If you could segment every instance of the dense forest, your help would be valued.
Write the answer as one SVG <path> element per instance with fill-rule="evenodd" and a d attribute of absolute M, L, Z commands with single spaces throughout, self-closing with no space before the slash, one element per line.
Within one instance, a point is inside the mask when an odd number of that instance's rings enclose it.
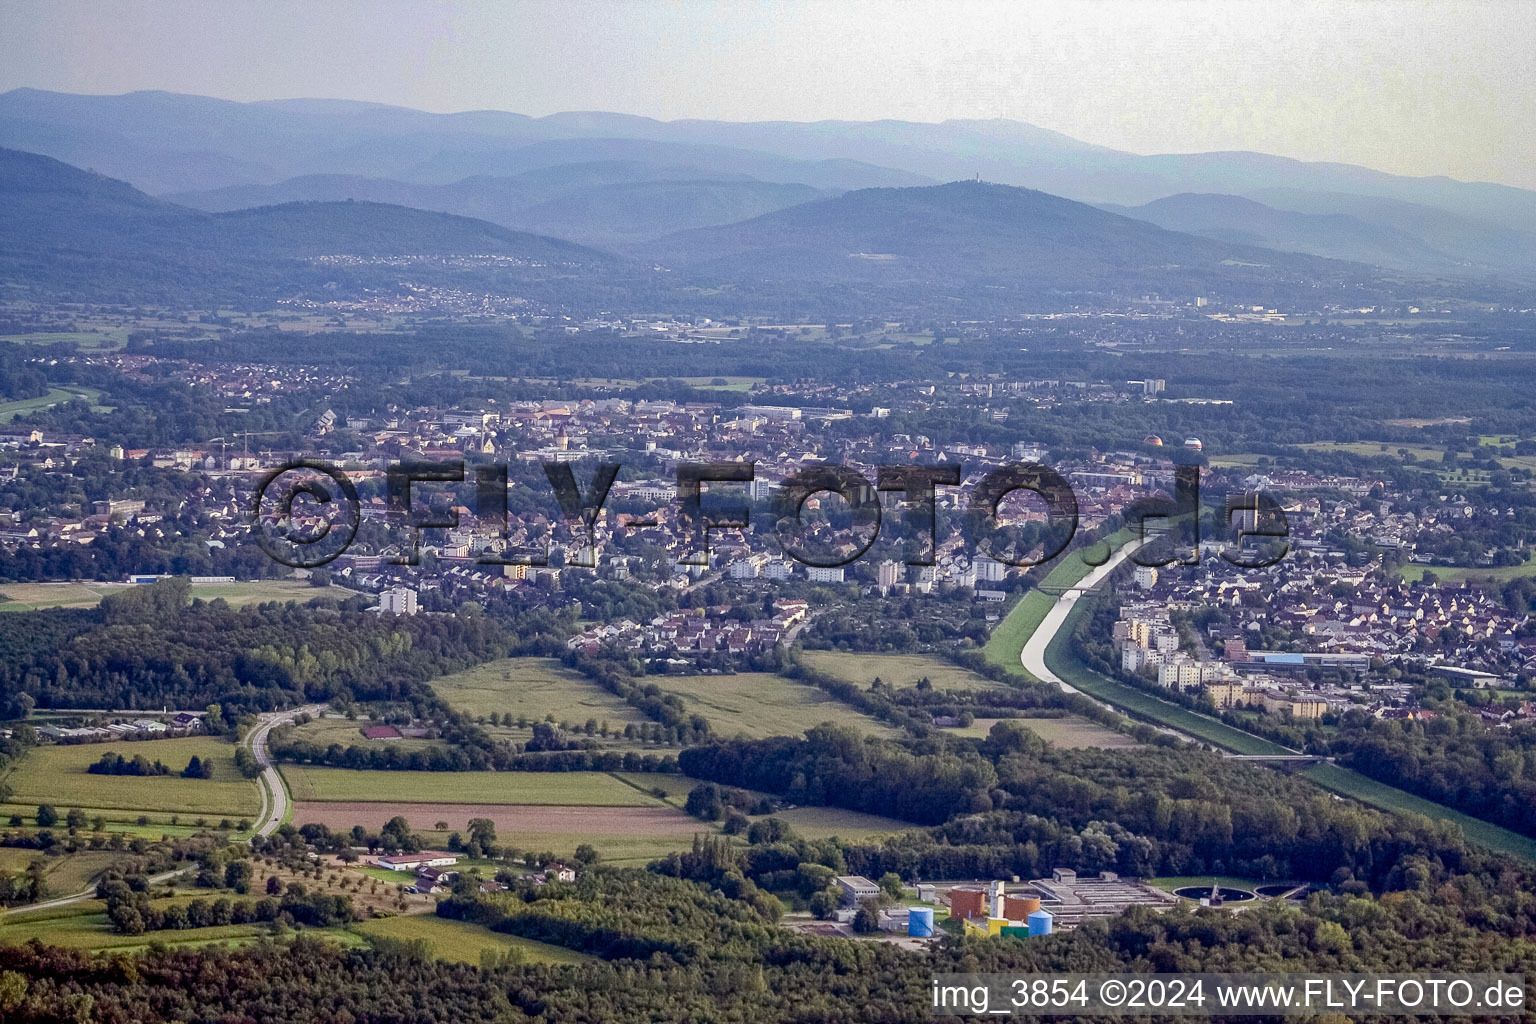
<path fill-rule="evenodd" d="M 231 722 L 245 711 L 263 711 L 313 700 L 410 700 L 423 680 L 506 654 L 514 646 L 513 635 L 498 621 L 480 614 L 398 617 L 336 607 L 271 603 L 233 610 L 221 601 L 186 603 L 189 583 L 175 578 L 105 598 L 98 609 L 28 612 L 0 618 L 0 713 L 20 718 L 32 707 L 144 708 L 222 706 Z"/>
<path fill-rule="evenodd" d="M 1498 970 L 1529 974 L 1536 965 L 1536 948 L 1504 910 L 1512 894 L 1490 893 L 1472 878 L 1390 900 L 1317 894 L 1299 911 L 1274 904 L 1239 914 L 1185 909 L 1162 915 L 1140 910 L 1042 939 L 946 940 L 930 953 L 909 953 L 884 944 L 794 936 L 774 929 L 743 903 L 716 891 L 639 872 L 600 872 L 571 886 L 551 885 L 536 897 L 453 897 L 441 911 L 521 934 L 536 933 L 639 957 L 569 966 L 472 966 L 434 961 L 406 943 L 383 950 L 344 950 L 318 940 L 260 944 L 240 951 L 208 947 L 96 958 L 87 952 L 35 946 L 0 949 L 0 1013 L 19 1024 L 70 1021 L 128 1024 L 235 1019 L 281 1020 L 295 1024 L 420 1024 L 534 1021 L 580 1024 L 629 1020 L 780 1022 L 860 1020 L 894 1022 L 929 1020 L 928 987 L 933 974 L 952 972 L 1170 971 L 1198 966 L 1207 971 L 1353 971 Z"/>

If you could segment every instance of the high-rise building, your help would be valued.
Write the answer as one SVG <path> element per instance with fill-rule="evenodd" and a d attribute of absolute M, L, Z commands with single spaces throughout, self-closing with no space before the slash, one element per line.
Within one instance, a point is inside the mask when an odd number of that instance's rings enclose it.
<path fill-rule="evenodd" d="M 404 587 L 396 587 L 382 592 L 380 599 L 380 611 L 389 613 L 405 615 L 415 615 L 418 611 L 418 596 L 415 591 Z"/>
<path fill-rule="evenodd" d="M 1000 582 L 1005 578 L 1008 565 L 985 555 L 979 555 L 974 559 L 975 578 L 977 582 Z"/>

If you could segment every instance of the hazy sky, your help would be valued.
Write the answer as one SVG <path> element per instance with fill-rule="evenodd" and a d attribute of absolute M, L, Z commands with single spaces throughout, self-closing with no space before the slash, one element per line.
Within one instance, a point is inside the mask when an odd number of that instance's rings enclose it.
<path fill-rule="evenodd" d="M 1145 153 L 1249 149 L 1313 160 L 1340 160 L 1404 174 L 1439 174 L 1536 188 L 1536 3 L 1383 0 L 1091 3 L 734 0 L 730 2 L 446 2 L 227 0 L 0 0 L 0 90 L 23 86 L 96 94 L 158 88 L 237 99 L 332 97 L 378 101 L 437 111 L 494 108 L 538 115 L 564 110 L 609 110 L 657 117 L 750 120 L 1016 118 L 1103 145 Z"/>

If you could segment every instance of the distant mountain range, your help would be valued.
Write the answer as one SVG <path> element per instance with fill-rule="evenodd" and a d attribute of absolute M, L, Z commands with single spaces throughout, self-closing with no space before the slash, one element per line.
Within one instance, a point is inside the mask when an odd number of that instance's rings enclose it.
<path fill-rule="evenodd" d="M 1340 256 L 1449 265 L 1443 251 L 1428 249 L 1402 230 L 1373 227 L 1346 214 L 1289 212 L 1231 196 L 1176 196 L 1120 214 L 1038 191 L 969 180 L 931 186 L 859 189 L 829 196 L 808 186 L 739 180 L 649 179 L 650 167 L 610 162 L 533 169 L 513 178 L 470 178 L 445 186 L 343 176 L 311 176 L 268 185 L 232 186 L 186 198 L 221 209 L 212 213 L 148 196 L 129 184 L 36 154 L 0 149 L 0 290 L 100 301 L 262 306 L 284 300 L 319 305 L 368 297 L 432 309 L 434 290 L 449 290 L 463 309 L 490 295 L 579 309 L 671 308 L 720 314 L 823 315 L 867 308 L 967 315 L 1196 295 L 1270 305 L 1373 302 L 1406 295 L 1416 302 L 1468 287 L 1290 250 L 1300 235 Z M 419 205 L 473 212 L 518 224 L 606 236 L 612 251 Z M 1418 219 L 1447 239 L 1466 221 L 1441 213 Z M 648 238 L 658 229 L 689 223 L 706 225 Z M 1394 206 L 1393 214 L 1413 224 L 1412 211 Z"/>
<path fill-rule="evenodd" d="M 605 161 L 534 169 L 512 177 L 472 176 L 443 186 L 348 175 L 309 175 L 269 185 L 238 185 L 202 192 L 170 194 L 165 199 L 204 210 L 217 212 L 296 201 L 368 200 L 476 217 L 510 228 L 556 235 L 588 244 L 607 245 L 652 238 L 681 229 L 734 222 L 832 194 L 805 184 L 768 182 L 744 176 L 711 181 L 702 168 L 665 168 L 628 161 Z"/>
<path fill-rule="evenodd" d="M 1271 206 L 1249 197 L 1215 194 L 1178 194 L 1133 208 L 1104 204 L 1100 208 L 1178 231 L 1222 241 L 1367 263 L 1424 275 L 1479 276 L 1510 276 L 1536 280 L 1536 234 L 1497 228 L 1472 219 L 1432 208 L 1371 197 L 1287 190 L 1261 192 L 1275 203 Z"/>
<path fill-rule="evenodd" d="M 924 185 L 973 176 L 1059 195 L 1211 239 L 1359 261 L 1421 275 L 1536 281 L 1536 192 L 1493 184 L 1398 176 L 1344 164 L 1314 163 L 1243 152 L 1142 156 L 1088 144 L 1036 126 L 1009 120 L 794 122 L 663 121 L 603 112 L 562 113 L 538 118 L 498 111 L 439 114 L 353 101 L 301 100 L 243 103 L 157 91 L 95 97 L 19 88 L 0 95 L 0 145 L 44 154 L 127 181 L 150 193 L 213 212 L 286 201 L 349 199 L 385 202 L 482 218 L 506 227 L 606 246 L 626 246 L 680 230 L 725 225 L 857 189 Z"/>

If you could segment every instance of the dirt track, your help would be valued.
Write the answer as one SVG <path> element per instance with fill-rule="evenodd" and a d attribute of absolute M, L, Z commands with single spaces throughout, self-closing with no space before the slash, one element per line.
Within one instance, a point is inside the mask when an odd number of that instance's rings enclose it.
<path fill-rule="evenodd" d="M 377 830 L 394 815 L 404 816 L 414 830 L 429 830 L 439 821 L 446 821 L 451 829 L 463 830 L 471 818 L 489 818 L 500 832 L 573 833 L 620 836 L 686 835 L 707 830 L 707 826 L 676 809 L 665 807 L 598 807 L 356 802 L 296 802 L 293 814 L 294 824 L 322 823 L 336 830 L 358 825 Z"/>

